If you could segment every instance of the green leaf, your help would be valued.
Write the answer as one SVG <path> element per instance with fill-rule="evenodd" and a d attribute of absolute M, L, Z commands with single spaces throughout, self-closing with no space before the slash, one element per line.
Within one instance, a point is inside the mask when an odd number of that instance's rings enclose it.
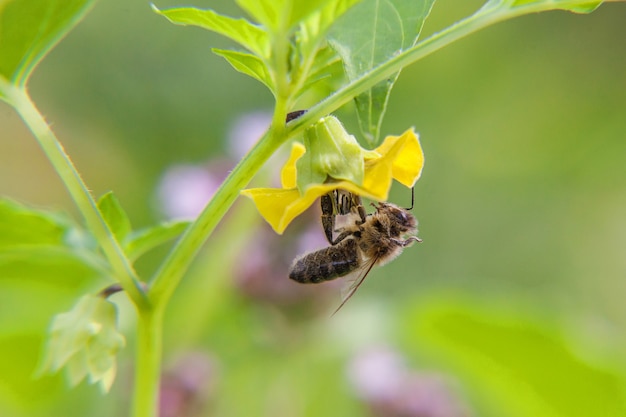
<path fill-rule="evenodd" d="M 540 322 L 520 314 L 497 310 L 490 311 L 476 304 L 458 301 L 417 308 L 408 315 L 406 333 L 414 345 L 411 349 L 422 349 L 426 346 L 431 355 L 451 369 L 465 382 L 465 386 L 481 399 L 492 412 L 478 414 L 505 415 L 511 417 L 587 417 L 591 416 L 616 417 L 626 416 L 626 379 L 618 373 L 619 365 L 592 360 L 595 355 L 561 336 L 564 332 L 555 326 L 547 327 L 545 319 Z"/>
<path fill-rule="evenodd" d="M 301 0 L 237 0 L 238 5 L 257 21 L 275 33 L 284 30 L 288 31 L 299 22 L 315 11 L 321 9 L 326 3 L 333 2 L 337 0 L 309 0 L 305 1 Z"/>
<path fill-rule="evenodd" d="M 0 280 L 20 279 L 27 283 L 29 279 L 45 282 L 49 277 L 51 285 L 62 285 L 54 279 L 87 280 L 108 274 L 107 264 L 96 249 L 95 241 L 90 235 L 72 223 L 70 219 L 60 214 L 30 208 L 6 199 L 0 199 Z"/>
<path fill-rule="evenodd" d="M 175 24 L 197 26 L 215 32 L 231 39 L 261 58 L 268 58 L 270 54 L 269 38 L 267 33 L 260 27 L 251 23 L 243 18 L 237 19 L 221 15 L 212 10 L 203 10 L 195 8 L 179 8 L 160 10 L 153 5 L 153 10 L 157 13 L 162 15 Z"/>
<path fill-rule="evenodd" d="M 18 86 L 24 86 L 35 67 L 62 37 L 81 20 L 93 4 L 94 0 L 5 0 L 0 3 L 0 76 Z"/>
<path fill-rule="evenodd" d="M 296 97 L 308 92 L 313 88 L 323 89 L 320 95 L 324 97 L 330 94 L 337 89 L 345 78 L 341 60 L 331 48 L 323 48 L 315 59 L 315 63 L 311 70 L 307 80 L 296 94 Z M 333 56 L 325 56 L 327 51 L 332 51 Z"/>
<path fill-rule="evenodd" d="M 251 54 L 229 50 L 218 49 L 214 48 L 213 52 L 227 60 L 236 70 L 253 78 L 261 82 L 269 88 L 272 93 L 275 93 L 275 87 L 270 75 L 265 64 L 257 57 Z"/>
<path fill-rule="evenodd" d="M 189 224 L 189 221 L 175 221 L 161 224 L 151 227 L 133 232 L 128 236 L 124 245 L 125 252 L 130 259 L 134 260 L 148 251 L 168 241 L 177 237 L 185 231 Z"/>
<path fill-rule="evenodd" d="M 346 73 L 350 81 L 360 78 L 370 70 L 379 65 L 398 53 L 414 45 L 418 38 L 424 22 L 431 10 L 434 0 L 364 0 L 347 11 L 332 28 L 330 35 L 331 44 L 338 52 L 343 59 Z M 368 146 L 372 147 L 379 144 L 380 128 L 391 89 L 399 73 L 397 73 L 385 81 L 378 84 L 369 91 L 356 97 L 357 113 L 359 117 L 361 128 Z"/>
<path fill-rule="evenodd" d="M 71 227 L 68 220 L 57 214 L 33 210 L 8 199 L 0 199 L 0 250 L 17 246 L 28 245 L 62 245 L 66 235 Z"/>
<path fill-rule="evenodd" d="M 104 219 L 115 236 L 118 242 L 123 242 L 126 237 L 132 230 L 131 223 L 128 216 L 120 204 L 118 199 L 112 192 L 108 192 L 99 199 L 97 205 Z"/>
<path fill-rule="evenodd" d="M 304 23 L 310 26 L 310 22 L 315 22 L 315 34 L 323 34 L 336 22 L 339 17 L 356 4 L 363 0 L 335 0 L 329 2 L 323 7 L 319 9 L 319 13 L 315 13 L 315 17 L 307 19 L 307 23 Z"/>

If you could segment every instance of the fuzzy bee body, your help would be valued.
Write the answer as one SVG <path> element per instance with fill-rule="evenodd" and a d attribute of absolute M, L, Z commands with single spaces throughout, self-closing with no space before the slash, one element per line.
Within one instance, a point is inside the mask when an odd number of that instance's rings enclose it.
<path fill-rule="evenodd" d="M 322 222 L 327 239 L 331 246 L 306 254 L 295 259 L 288 276 L 299 283 L 319 283 L 350 275 L 352 284 L 339 308 L 349 299 L 375 265 L 382 265 L 392 260 L 402 252 L 403 248 L 415 242 L 422 242 L 417 236 L 417 220 L 408 210 L 389 203 L 377 203 L 374 213 L 366 215 L 360 197 L 346 191 L 338 190 L 321 198 Z M 337 216 L 344 216 L 344 227 L 335 228 Z"/>
<path fill-rule="evenodd" d="M 352 238 L 348 238 L 339 243 L 305 255 L 300 257 L 295 260 L 290 270 L 289 277 L 294 280 L 301 283 L 318 283 L 335 279 L 346 275 L 359 268 L 360 264 L 357 242 Z"/>

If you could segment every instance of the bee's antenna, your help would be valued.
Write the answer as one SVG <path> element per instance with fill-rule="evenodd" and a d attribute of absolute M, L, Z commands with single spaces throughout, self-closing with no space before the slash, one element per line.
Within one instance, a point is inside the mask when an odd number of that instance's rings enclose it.
<path fill-rule="evenodd" d="M 412 187 L 411 190 L 412 194 L 411 195 L 411 206 L 408 208 L 405 209 L 408 211 L 409 211 L 413 209 L 414 205 L 414 187 Z"/>

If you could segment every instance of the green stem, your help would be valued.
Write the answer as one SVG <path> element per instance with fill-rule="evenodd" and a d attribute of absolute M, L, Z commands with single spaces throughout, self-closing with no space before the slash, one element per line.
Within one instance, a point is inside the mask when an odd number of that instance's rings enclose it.
<path fill-rule="evenodd" d="M 195 221 L 189 227 L 177 243 L 153 278 L 150 292 L 151 300 L 157 304 L 166 303 L 202 245 L 210 235 L 244 187 L 248 184 L 263 164 L 278 148 L 282 144 L 283 140 L 275 134 L 272 128 L 251 150 L 239 163 L 228 176 L 217 191 L 209 203 Z"/>
<path fill-rule="evenodd" d="M 160 370 L 162 350 L 163 308 L 138 309 L 136 357 L 132 411 L 132 417 L 154 417 L 158 415 L 158 404 L 160 381 Z"/>
<path fill-rule="evenodd" d="M 290 86 L 287 80 L 287 64 L 288 44 L 285 36 L 274 37 L 275 45 L 276 66 L 275 83 L 277 87 L 276 101 L 271 128 L 236 166 L 219 188 L 209 203 L 194 222 L 189 227 L 165 260 L 153 278 L 150 292 L 151 300 L 159 305 L 166 304 L 203 244 L 209 237 L 217 225 L 238 196 L 240 191 L 248 184 L 267 160 L 288 138 L 285 134 L 285 120 L 290 97 L 289 91 Z"/>
<path fill-rule="evenodd" d="M 137 306 L 144 307 L 148 305 L 148 300 L 143 290 L 132 266 L 101 214 L 93 197 L 63 147 L 29 97 L 25 89 L 6 85 L 2 86 L 5 93 L 10 92 L 7 96 L 8 102 L 13 105 L 33 134 L 50 162 L 61 179 L 85 220 L 88 227 L 94 235 L 108 260 L 115 275 L 126 292 Z"/>

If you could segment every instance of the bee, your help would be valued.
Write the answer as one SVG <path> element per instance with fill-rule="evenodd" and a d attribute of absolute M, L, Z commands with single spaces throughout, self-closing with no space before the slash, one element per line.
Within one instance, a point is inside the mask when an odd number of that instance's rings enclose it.
<path fill-rule="evenodd" d="M 360 196 L 343 190 L 335 190 L 321 197 L 322 223 L 326 237 L 331 246 L 300 256 L 294 260 L 289 273 L 290 278 L 300 283 L 319 283 L 346 276 L 348 286 L 340 305 L 335 312 L 339 310 L 357 290 L 371 270 L 376 265 L 383 265 L 395 259 L 405 248 L 413 243 L 423 241 L 417 237 L 417 219 L 409 212 L 412 208 L 405 209 L 393 204 L 384 202 L 373 204 L 375 211 L 367 215 Z M 344 224 L 338 228 L 336 224 L 340 220 Z"/>

